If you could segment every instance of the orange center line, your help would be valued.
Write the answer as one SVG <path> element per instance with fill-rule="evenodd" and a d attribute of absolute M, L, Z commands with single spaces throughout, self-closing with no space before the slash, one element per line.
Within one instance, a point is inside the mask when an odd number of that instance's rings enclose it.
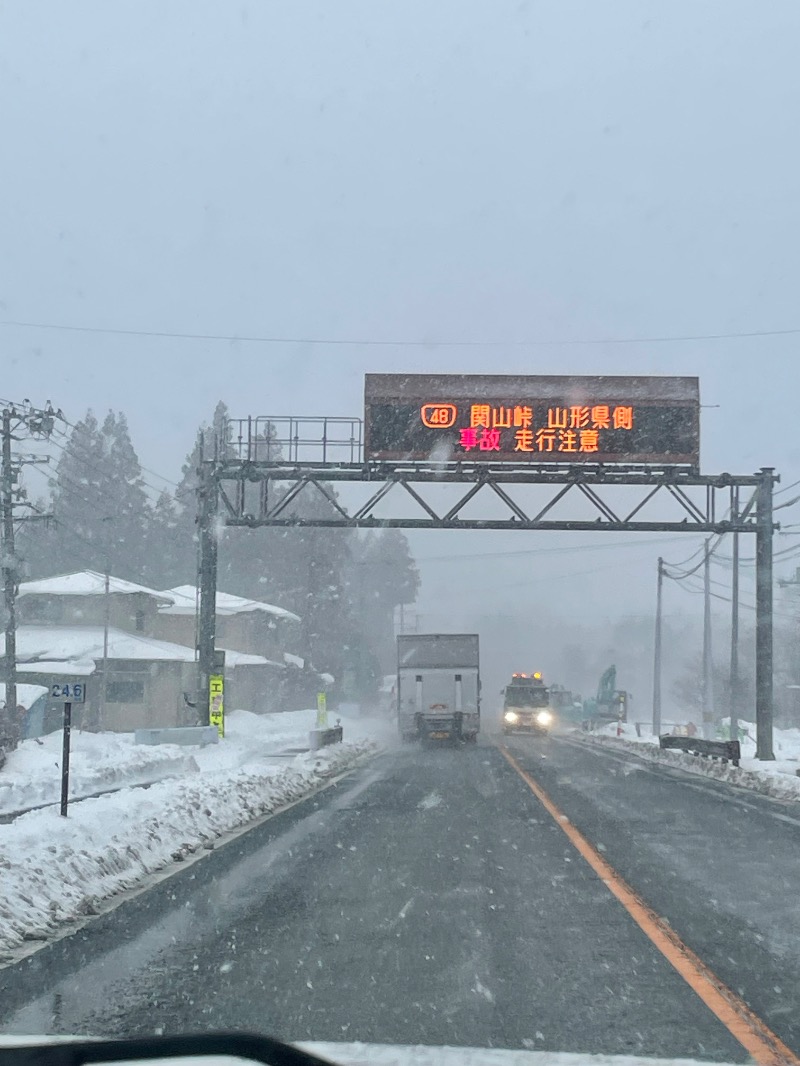
<path fill-rule="evenodd" d="M 771 1030 L 682 940 L 665 920 L 653 911 L 586 838 L 568 819 L 533 777 L 524 770 L 512 754 L 504 746 L 499 745 L 500 752 L 526 784 L 580 854 L 659 951 L 711 1011 L 760 1066 L 800 1066 L 800 1058 L 785 1045 Z"/>

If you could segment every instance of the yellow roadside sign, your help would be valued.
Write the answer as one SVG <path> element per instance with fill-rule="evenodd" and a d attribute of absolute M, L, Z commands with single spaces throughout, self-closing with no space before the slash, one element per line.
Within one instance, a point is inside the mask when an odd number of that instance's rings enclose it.
<path fill-rule="evenodd" d="M 319 692 L 317 695 L 317 728 L 326 728 L 328 724 L 327 709 L 327 701 L 325 692 Z"/>
<path fill-rule="evenodd" d="M 211 675 L 209 679 L 209 724 L 216 726 L 218 730 L 220 737 L 224 737 L 224 675 Z"/>

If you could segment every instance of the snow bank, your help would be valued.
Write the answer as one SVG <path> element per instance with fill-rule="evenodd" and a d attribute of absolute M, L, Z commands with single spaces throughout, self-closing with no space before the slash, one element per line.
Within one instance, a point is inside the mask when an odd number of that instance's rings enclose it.
<path fill-rule="evenodd" d="M 73 729 L 70 762 L 70 797 L 76 799 L 121 787 L 150 784 L 170 778 L 241 768 L 270 755 L 277 755 L 289 749 L 307 749 L 310 729 L 316 724 L 316 709 L 259 715 L 238 709 L 226 715 L 226 736 L 222 743 L 201 748 L 172 745 L 147 746 L 134 744 L 134 734 L 80 732 Z M 9 756 L 0 774 L 0 816 L 59 801 L 62 736 L 60 731 L 40 738 L 26 740 Z M 345 740 L 378 737 L 385 743 L 395 736 L 394 724 L 380 719 L 343 719 Z M 337 717 L 332 712 L 329 716 L 332 725 Z"/>
<path fill-rule="evenodd" d="M 133 734 L 105 733 L 101 734 L 73 731 L 71 739 L 70 768 L 70 796 L 76 798 L 119 787 L 146 784 L 168 778 L 198 772 L 198 765 L 193 756 L 195 750 L 171 745 L 148 747 L 134 745 Z M 62 735 L 60 731 L 41 738 L 24 740 L 15 751 L 9 754 L 0 775 L 0 814 L 7 814 L 58 801 L 60 794 Z"/>
<path fill-rule="evenodd" d="M 740 767 L 676 751 L 661 749 L 653 736 L 637 736 L 634 726 L 627 724 L 622 725 L 622 734 L 618 736 L 617 727 L 614 723 L 591 733 L 576 732 L 572 735 L 586 743 L 594 743 L 628 750 L 649 761 L 675 766 L 703 776 L 716 778 L 784 801 L 800 801 L 800 778 L 796 775 L 800 767 L 800 729 L 774 730 L 775 761 L 767 763 L 755 759 L 755 739 L 749 735 L 741 742 L 742 757 Z"/>
<path fill-rule="evenodd" d="M 341 1066 L 710 1066 L 707 1060 L 664 1058 L 636 1055 L 616 1055 L 452 1046 L 400 1045 L 299 1041 L 294 1046 Z M 42 1035 L 24 1036 L 0 1034 L 0 1049 L 24 1046 L 45 1046 L 93 1038 L 82 1037 Z M 203 1066 L 231 1066 L 231 1056 L 209 1055 L 202 1058 Z M 532 1047 L 542 1036 L 537 1033 L 535 1038 L 524 1042 Z M 726 1066 L 722 1062 L 714 1066 Z"/>
<path fill-rule="evenodd" d="M 304 1041 L 296 1043 L 298 1047 L 342 1066 L 702 1066 L 699 1060 L 657 1058 L 634 1055 L 627 1056 L 563 1053 L 547 1051 L 439 1046 L 409 1046 Z M 532 1039 L 526 1043 L 534 1046 L 536 1041 Z"/>
<path fill-rule="evenodd" d="M 212 843 L 218 837 L 305 796 L 330 777 L 354 765 L 378 749 L 375 741 L 363 739 L 292 757 L 290 762 L 249 757 L 242 766 L 243 746 L 253 724 L 241 716 L 232 716 L 231 743 L 208 748 L 195 755 L 201 770 L 184 779 L 160 782 L 147 789 L 127 789 L 76 804 L 64 820 L 54 808 L 31 812 L 0 828 L 0 958 L 27 941 L 48 939 L 62 924 L 98 912 L 101 901 L 142 883 L 151 874 Z"/>

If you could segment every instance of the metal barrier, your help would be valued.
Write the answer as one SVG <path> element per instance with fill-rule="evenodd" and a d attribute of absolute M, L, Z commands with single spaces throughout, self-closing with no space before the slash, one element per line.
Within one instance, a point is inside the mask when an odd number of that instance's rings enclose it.
<path fill-rule="evenodd" d="M 724 740 L 706 740 L 694 737 L 662 735 L 659 738 L 659 748 L 664 749 L 678 750 L 686 753 L 720 760 L 725 763 L 730 762 L 738 768 L 740 761 L 740 741 Z"/>
<path fill-rule="evenodd" d="M 343 742 L 343 727 L 339 725 L 334 727 L 321 729 L 315 729 L 310 732 L 309 745 L 311 750 L 318 750 L 323 747 Z"/>
<path fill-rule="evenodd" d="M 192 746 L 203 746 L 219 743 L 219 732 L 216 726 L 188 726 L 184 727 L 146 728 L 134 730 L 134 742 L 138 745 L 155 745 L 168 744 Z"/>

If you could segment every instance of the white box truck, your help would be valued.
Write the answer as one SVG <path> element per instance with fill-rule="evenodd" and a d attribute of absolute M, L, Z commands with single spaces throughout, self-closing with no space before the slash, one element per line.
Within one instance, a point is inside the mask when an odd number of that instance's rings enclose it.
<path fill-rule="evenodd" d="M 402 739 L 407 742 L 415 740 L 462 740 L 475 743 L 480 729 L 480 702 L 479 639 L 477 634 L 408 634 L 397 637 L 398 653 L 397 700 L 398 728 Z"/>

